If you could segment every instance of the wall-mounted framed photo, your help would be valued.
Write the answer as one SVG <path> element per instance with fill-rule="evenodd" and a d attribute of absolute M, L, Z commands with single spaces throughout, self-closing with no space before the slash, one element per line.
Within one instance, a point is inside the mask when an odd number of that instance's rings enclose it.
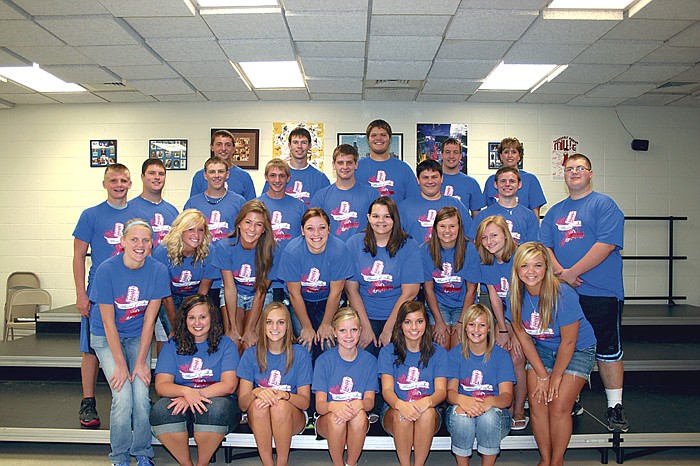
<path fill-rule="evenodd" d="M 489 142 L 488 145 L 488 158 L 487 156 L 489 170 L 497 170 L 503 166 L 499 156 L 498 149 L 501 142 Z M 523 162 L 522 157 L 518 164 L 518 169 L 523 170 Z"/>
<path fill-rule="evenodd" d="M 90 140 L 90 167 L 105 167 L 109 165 L 117 163 L 117 140 Z"/>
<path fill-rule="evenodd" d="M 184 139 L 159 139 L 157 140 L 149 140 L 149 158 L 156 158 L 162 160 L 165 166 L 166 170 L 187 170 L 187 156 L 188 140 Z"/>
<path fill-rule="evenodd" d="M 348 144 L 354 146 L 358 151 L 360 160 L 361 159 L 369 156 L 370 150 L 365 133 L 337 133 L 337 141 L 338 145 L 343 144 Z M 389 147 L 390 155 L 403 161 L 403 133 L 393 133 L 391 138 L 390 149 Z"/>
<path fill-rule="evenodd" d="M 425 160 L 430 159 L 442 163 L 442 144 L 449 138 L 457 139 L 460 143 L 462 150 L 462 157 L 459 168 L 463 173 L 467 174 L 468 136 L 468 128 L 467 124 L 456 123 L 450 124 L 428 123 L 417 123 L 417 151 L 416 166 Z"/>
<path fill-rule="evenodd" d="M 211 128 L 211 135 L 220 130 L 225 130 L 231 133 L 234 138 L 234 146 L 231 158 L 233 164 L 245 169 L 257 170 L 259 165 L 259 153 L 260 129 L 242 129 L 220 128 Z M 210 156 L 214 156 L 213 151 Z"/>

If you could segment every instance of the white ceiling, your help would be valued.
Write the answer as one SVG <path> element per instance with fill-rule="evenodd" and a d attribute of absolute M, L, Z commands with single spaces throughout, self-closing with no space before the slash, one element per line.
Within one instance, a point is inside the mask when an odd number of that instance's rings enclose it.
<path fill-rule="evenodd" d="M 66 81 L 80 83 L 92 92 L 88 94 L 40 94 L 15 84 L 0 82 L 0 109 L 24 104 L 175 101 L 180 102 L 278 100 L 367 100 L 440 102 L 444 101 L 550 103 L 584 106 L 611 106 L 621 104 L 698 106 L 700 102 L 700 0 L 652 0 L 632 17 L 619 21 L 542 19 L 547 0 L 280 0 L 281 13 L 201 15 L 189 0 L 0 0 L 0 67 L 36 63 Z M 509 63 L 551 63 L 571 65 L 561 75 L 533 92 L 477 92 L 478 86 L 502 59 Z M 308 86 L 301 90 L 250 90 L 234 69 L 240 61 L 296 60 L 301 64 Z"/>

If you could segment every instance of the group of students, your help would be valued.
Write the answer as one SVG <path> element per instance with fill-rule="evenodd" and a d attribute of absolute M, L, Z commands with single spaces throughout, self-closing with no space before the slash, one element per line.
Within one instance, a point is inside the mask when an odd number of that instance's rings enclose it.
<path fill-rule="evenodd" d="M 198 464 L 206 464 L 226 434 L 232 431 L 246 412 L 263 464 L 287 465 L 292 436 L 303 431 L 314 412 L 316 432 L 327 439 L 333 464 L 357 464 L 376 403 L 384 429 L 393 436 L 400 464 L 424 464 L 443 417 L 452 437 L 452 450 L 459 464 L 468 464 L 475 436 L 484 465 L 495 462 L 501 440 L 510 430 L 526 428 L 525 399 L 529 396 L 533 430 L 544 464 L 561 464 L 572 431 L 571 409 L 601 351 L 596 352 L 596 336 L 583 311 L 577 290 L 601 284 L 585 275 L 602 264 L 614 276 L 617 265 L 605 261 L 622 247 L 620 219 L 611 211 L 603 221 L 594 214 L 550 218 L 549 212 L 540 230 L 538 213 L 545 200 L 536 177 L 516 168 L 524 150 L 517 139 L 506 138 L 499 148 L 504 165 L 490 181 L 495 192 L 486 202 L 477 183 L 459 171 L 461 146 L 458 140 L 444 141 L 442 162 L 422 161 L 415 172 L 388 154 L 392 127 L 378 119 L 366 128 L 371 157 L 359 161 L 356 148 L 341 144 L 333 153 L 334 183 L 307 162 L 311 136 L 301 127 L 290 133 L 290 163 L 275 158 L 265 166 L 265 193 L 257 199 L 242 170 L 230 163 L 234 138 L 224 130 L 213 134 L 211 148 L 214 154 L 193 180 L 192 195 L 178 216 L 161 197 L 166 172 L 159 160 L 147 159 L 142 168 L 143 193 L 127 202 L 130 176 L 124 165 L 110 165 L 104 172 L 108 201 L 84 212 L 75 231 L 74 269 L 78 308 L 84 316 L 80 350 L 84 353 L 81 424 L 99 426 L 93 389 L 99 360 L 113 394 L 110 422 L 111 461 L 122 466 L 135 456 L 139 465 L 152 464 L 151 430 L 181 464 L 193 464 L 187 441 L 193 435 L 198 447 Z M 611 209 L 609 197 L 590 192 L 590 160 L 579 154 L 566 160 L 565 177 L 573 199 L 574 193 L 595 194 L 597 203 Z M 151 344 L 155 330 L 159 353 L 154 386 L 161 399 L 151 407 L 149 399 Z M 596 245 L 579 245 L 579 260 L 556 249 L 585 238 Z M 476 303 L 479 282 L 486 287 L 490 309 Z M 600 243 L 612 246 L 606 257 L 587 257 Z M 92 265 L 85 291 L 85 255 L 90 246 Z M 604 233 L 597 241 L 588 221 Z M 623 297 L 615 295 L 618 321 Z M 593 298 L 600 315 L 608 309 Z M 618 337 L 616 362 L 622 358 Z M 273 437 L 277 455 L 273 463 Z"/>

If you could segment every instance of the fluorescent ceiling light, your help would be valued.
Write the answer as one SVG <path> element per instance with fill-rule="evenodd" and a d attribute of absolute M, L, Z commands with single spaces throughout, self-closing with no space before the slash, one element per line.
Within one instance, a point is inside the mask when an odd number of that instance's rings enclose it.
<path fill-rule="evenodd" d="M 552 9 L 582 9 L 589 10 L 594 9 L 613 10 L 617 9 L 622 10 L 626 9 L 629 5 L 635 2 L 637 0 L 554 0 L 546 7 Z"/>
<path fill-rule="evenodd" d="M 528 90 L 548 76 L 558 65 L 552 64 L 531 65 L 529 64 L 506 64 L 502 61 L 489 75 L 484 81 L 478 90 Z"/>
<path fill-rule="evenodd" d="M 196 0 L 200 7 L 205 8 L 224 8 L 247 7 L 274 6 L 279 6 L 278 0 Z"/>
<path fill-rule="evenodd" d="M 593 9 L 589 10 L 579 9 L 545 9 L 543 12 L 543 19 L 548 20 L 597 20 L 601 21 L 610 20 L 622 21 L 624 18 L 624 10 L 611 10 Z"/>
<path fill-rule="evenodd" d="M 535 92 L 539 87 L 548 82 L 550 82 L 554 79 L 565 70 L 567 69 L 569 65 L 559 65 L 535 86 L 530 90 L 531 93 Z"/>
<path fill-rule="evenodd" d="M 39 92 L 46 93 L 87 92 L 86 89 L 74 83 L 68 83 L 49 73 L 41 69 L 36 62 L 31 66 L 7 67 L 0 67 L 0 75 L 19 84 Z"/>
<path fill-rule="evenodd" d="M 281 7 L 260 7 L 258 8 L 204 8 L 200 9 L 200 15 L 207 15 L 228 14 L 226 15 L 235 14 L 258 14 L 281 13 Z"/>
<path fill-rule="evenodd" d="M 254 88 L 260 89 L 283 88 L 304 88 L 305 86 L 303 77 L 296 61 L 272 61 L 268 62 L 240 62 L 239 65 Z"/>

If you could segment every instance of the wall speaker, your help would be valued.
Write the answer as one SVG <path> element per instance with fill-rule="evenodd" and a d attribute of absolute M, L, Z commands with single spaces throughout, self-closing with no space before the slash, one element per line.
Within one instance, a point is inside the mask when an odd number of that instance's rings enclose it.
<path fill-rule="evenodd" d="M 649 145 L 649 140 L 637 139 L 633 139 L 631 144 L 631 148 L 635 151 L 648 151 Z"/>

